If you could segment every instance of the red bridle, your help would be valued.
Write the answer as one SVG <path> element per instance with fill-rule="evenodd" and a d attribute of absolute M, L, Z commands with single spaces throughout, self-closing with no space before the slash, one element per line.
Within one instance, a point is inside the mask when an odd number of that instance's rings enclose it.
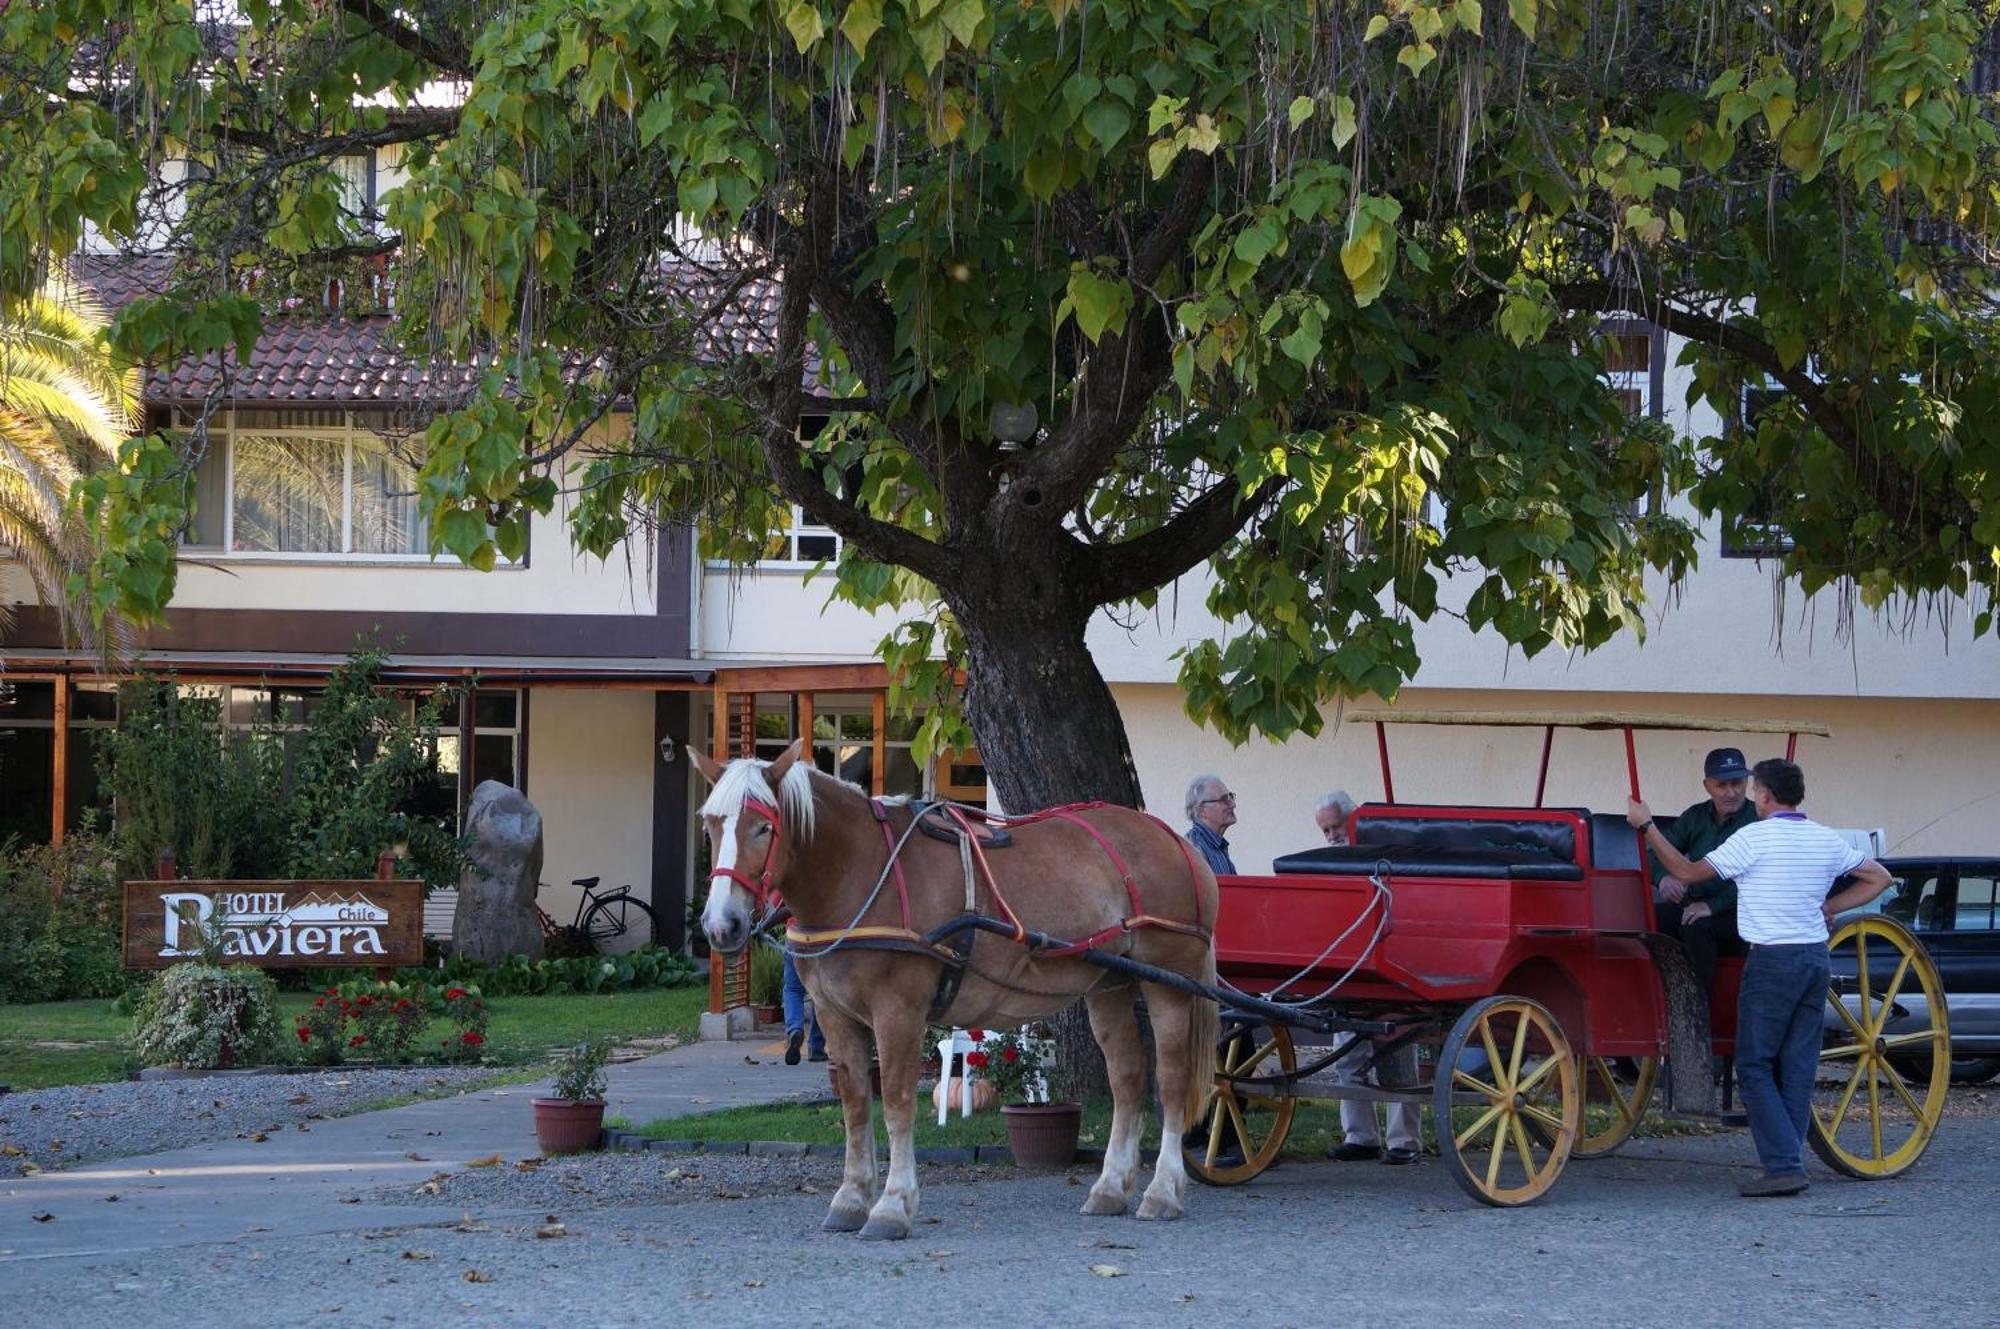
<path fill-rule="evenodd" d="M 752 796 L 746 796 L 740 813 L 761 815 L 771 824 L 773 837 L 761 872 L 754 878 L 731 867 L 719 867 L 712 870 L 711 877 L 726 877 L 747 889 L 760 905 L 773 909 L 782 902 L 782 895 L 771 883 L 784 830 L 779 807 Z"/>

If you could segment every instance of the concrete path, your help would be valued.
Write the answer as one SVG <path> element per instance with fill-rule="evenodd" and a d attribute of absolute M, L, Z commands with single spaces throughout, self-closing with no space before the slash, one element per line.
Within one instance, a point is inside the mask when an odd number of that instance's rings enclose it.
<path fill-rule="evenodd" d="M 0 1264 L 50 1258 L 91 1260 L 262 1234 L 293 1236 L 411 1223 L 413 1211 L 344 1202 L 353 1193 L 392 1183 L 420 1184 L 433 1175 L 497 1155 L 507 1162 L 537 1155 L 529 1099 L 549 1091 L 546 1082 L 502 1087 L 311 1124 L 256 1140 L 237 1139 L 0 1182 Z M 608 1070 L 607 1114 L 635 1122 L 789 1099 L 830 1096 L 824 1064 L 783 1065 L 783 1042 L 695 1043 Z"/>

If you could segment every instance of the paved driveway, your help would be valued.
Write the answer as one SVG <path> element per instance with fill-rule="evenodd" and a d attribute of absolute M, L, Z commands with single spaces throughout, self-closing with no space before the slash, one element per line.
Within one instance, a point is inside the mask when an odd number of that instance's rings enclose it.
<path fill-rule="evenodd" d="M 324 1189 L 282 1230 L 191 1240 L 163 1223 L 154 1242 L 92 1252 L 87 1214 L 64 1213 L 76 1236 L 0 1255 L 10 1326 L 342 1324 L 655 1326 L 690 1321 L 719 1324 L 1228 1325 L 1586 1324 L 1592 1326 L 2000 1325 L 1991 1279 L 1993 1198 L 2000 1193 L 2000 1120 L 1951 1119 L 1919 1169 L 1894 1183 L 1847 1183 L 1816 1170 L 1813 1191 L 1795 1200 L 1744 1202 L 1732 1192 L 1750 1148 L 1744 1135 L 1637 1143 L 1612 1159 L 1572 1165 L 1550 1198 L 1526 1210 L 1492 1211 L 1468 1202 L 1434 1161 L 1408 1170 L 1369 1165 L 1287 1164 L 1242 1189 L 1194 1191 L 1191 1217 L 1172 1226 L 1077 1216 L 1087 1176 L 960 1178 L 926 1186 L 923 1220 L 909 1242 L 871 1245 L 817 1231 L 826 1191 L 682 1197 L 674 1204 L 604 1207 L 582 1192 L 553 1208 L 562 1235 L 549 1237 L 545 1174 L 534 1213 L 508 1204 L 497 1180 L 467 1216 L 448 1192 L 428 1208 L 340 1204 Z M 33 1216 L 4 1205 L 0 1251 Z M 698 1166 L 647 1154 L 636 1167 Z M 810 1179 L 828 1165 L 799 1160 Z"/>

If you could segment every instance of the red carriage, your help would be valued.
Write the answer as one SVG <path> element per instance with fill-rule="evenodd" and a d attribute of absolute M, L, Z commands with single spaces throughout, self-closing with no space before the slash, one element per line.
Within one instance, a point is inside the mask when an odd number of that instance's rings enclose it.
<path fill-rule="evenodd" d="M 1633 796 L 1639 795 L 1635 731 L 1720 730 L 1741 733 L 1827 733 L 1821 726 L 1664 716 L 1380 713 L 1348 717 L 1377 724 L 1386 802 L 1361 806 L 1349 821 L 1350 844 L 1281 857 L 1271 874 L 1223 877 L 1216 940 L 1224 1022 L 1213 1099 L 1185 1148 L 1189 1170 L 1210 1183 L 1233 1184 L 1255 1177 L 1279 1154 L 1301 1099 L 1342 1097 L 1432 1105 L 1439 1153 L 1459 1185 L 1482 1202 L 1509 1207 L 1546 1193 L 1570 1157 L 1608 1154 L 1631 1136 L 1663 1078 L 1667 1113 L 1716 1120 L 1720 1104 L 1709 1055 L 1730 1053 L 1738 963 L 1725 960 L 1712 993 L 1699 992 L 1679 945 L 1655 931 L 1652 891 L 1640 840 L 1621 814 L 1542 805 L 1555 729 L 1573 727 L 1623 731 Z M 1891 920 L 1871 913 L 1843 921 L 1832 939 L 1836 972 L 1812 1128 L 1812 1146 L 1828 1165 L 1854 1176 L 1891 1176 L 1917 1161 L 1940 1118 L 1949 1064 L 1944 996 L 1922 945 Z M 1390 722 L 1531 726 L 1543 729 L 1541 770 L 1534 806 L 1484 807 L 1397 802 L 1383 725 Z M 1359 1048 L 1380 1064 L 1410 1046 L 1426 1052 L 1417 1084 L 1384 1088 L 1325 1084 L 1320 1073 Z M 1928 1017 L 1912 1030 L 1907 1018 L 1919 992 Z"/>

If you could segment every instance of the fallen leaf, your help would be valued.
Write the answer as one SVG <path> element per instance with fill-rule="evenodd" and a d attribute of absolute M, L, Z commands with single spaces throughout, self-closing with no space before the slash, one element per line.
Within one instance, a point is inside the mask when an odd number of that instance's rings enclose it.
<path fill-rule="evenodd" d="M 682 1170 L 676 1167 L 669 1170 L 665 1175 L 664 1179 L 669 1181 L 681 1179 L 683 1175 Z"/>
<path fill-rule="evenodd" d="M 497 1166 L 503 1161 L 502 1155 L 496 1153 L 491 1155 L 473 1159 L 466 1162 L 465 1166 L 469 1168 L 485 1168 Z"/>
<path fill-rule="evenodd" d="M 728 1200 L 744 1199 L 748 1197 L 746 1192 L 718 1188 L 711 1192 L 712 1198 Z"/>
<path fill-rule="evenodd" d="M 743 1059 L 745 1065 L 761 1065 L 759 1059 L 749 1055 L 745 1055 Z"/>
<path fill-rule="evenodd" d="M 288 1105 L 296 1106 L 305 1104 L 311 1102 L 311 1095 L 304 1093 L 299 1093 L 285 1100 Z"/>
<path fill-rule="evenodd" d="M 493 1276 L 483 1271 L 476 1269 L 467 1269 L 462 1276 L 463 1280 L 469 1283 L 488 1283 L 494 1281 Z"/>
<path fill-rule="evenodd" d="M 1104 1278 L 1113 1278 L 1125 1276 L 1126 1270 L 1119 1266 L 1108 1264 L 1094 1264 L 1089 1267 L 1089 1272 L 1096 1276 Z"/>
<path fill-rule="evenodd" d="M 804 1194 L 813 1195 L 820 1193 L 819 1188 L 808 1182 L 801 1182 L 796 1184 L 794 1188 L 796 1192 Z"/>
<path fill-rule="evenodd" d="M 31 1215 L 33 1221 L 40 1223 L 46 1223 L 52 1221 L 55 1217 L 52 1213 L 46 1212 L 38 1212 Z"/>
<path fill-rule="evenodd" d="M 260 1131 L 251 1133 L 248 1137 L 252 1142 L 267 1142 L 269 1137 L 267 1133 Z"/>
<path fill-rule="evenodd" d="M 1184 1304 L 1193 1302 L 1196 1298 L 1194 1293 L 1182 1293 L 1175 1296 L 1175 1302 Z"/>
<path fill-rule="evenodd" d="M 560 1238 L 567 1235 L 567 1229 L 560 1221 L 542 1225 L 535 1230 L 535 1237 L 542 1239 Z"/>
<path fill-rule="evenodd" d="M 1135 1244 L 1106 1239 L 1100 1239 L 1091 1244 L 1096 1248 L 1103 1249 L 1128 1250 L 1137 1250 L 1138 1248 Z"/>
<path fill-rule="evenodd" d="M 695 1104 L 708 1104 L 712 1102 L 711 1098 L 701 1097 L 690 1097 L 689 1102 Z"/>
<path fill-rule="evenodd" d="M 39 1174 L 42 1170 L 38 1165 L 30 1162 L 25 1162 L 19 1165 L 19 1171 L 22 1176 L 31 1176 Z"/>
<path fill-rule="evenodd" d="M 954 1250 L 941 1250 L 924 1251 L 925 1258 L 934 1259 L 940 1259 L 952 1257 L 956 1254 Z"/>
<path fill-rule="evenodd" d="M 105 1196 L 105 1202 L 110 1203 L 115 1203 L 120 1201 L 120 1195 L 116 1193 L 112 1193 Z"/>
<path fill-rule="evenodd" d="M 428 1158 L 414 1151 L 406 1151 L 404 1156 L 407 1160 L 414 1161 L 430 1161 Z"/>
<path fill-rule="evenodd" d="M 361 1199 L 357 1196 L 341 1196 L 337 1201 L 342 1204 L 359 1204 Z"/>
<path fill-rule="evenodd" d="M 152 1176 L 160 1175 L 159 1169 L 150 1167 L 146 1169 L 147 1175 Z"/>
<path fill-rule="evenodd" d="M 401 1259 L 415 1261 L 428 1261 L 435 1257 L 428 1251 L 417 1249 L 406 1249 L 401 1254 Z"/>
<path fill-rule="evenodd" d="M 0 1156 L 13 1157 L 18 1157 L 22 1156 L 24 1152 L 20 1147 L 10 1144 L 0 1145 Z"/>
<path fill-rule="evenodd" d="M 746 1288 L 756 1289 L 763 1288 L 765 1284 L 764 1280 L 757 1279 L 746 1280 L 743 1286 Z"/>
<path fill-rule="evenodd" d="M 519 1172 L 534 1172 L 542 1166 L 542 1160 L 538 1158 L 525 1158 L 515 1163 L 515 1170 Z"/>

